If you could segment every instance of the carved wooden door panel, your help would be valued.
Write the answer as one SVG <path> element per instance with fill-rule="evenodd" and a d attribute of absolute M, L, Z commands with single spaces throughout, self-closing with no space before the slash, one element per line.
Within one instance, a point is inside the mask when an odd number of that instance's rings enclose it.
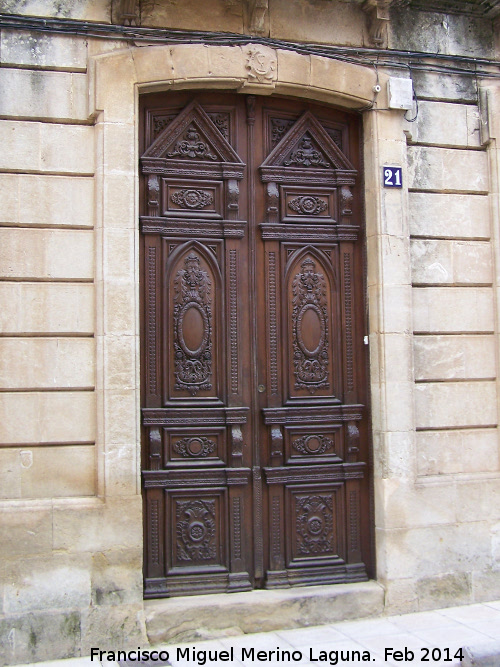
<path fill-rule="evenodd" d="M 142 432 L 145 541 L 145 596 L 149 597 L 362 580 L 371 572 L 368 422 L 364 338 L 362 223 L 358 119 L 340 111 L 290 100 L 224 94 L 183 92 L 148 95 L 141 98 Z"/>

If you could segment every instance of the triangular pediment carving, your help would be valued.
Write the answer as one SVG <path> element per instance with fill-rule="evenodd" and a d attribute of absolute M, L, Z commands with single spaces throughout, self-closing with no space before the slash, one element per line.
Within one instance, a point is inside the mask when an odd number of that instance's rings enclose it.
<path fill-rule="evenodd" d="M 307 111 L 300 117 L 271 152 L 263 163 L 260 168 L 262 180 L 266 182 L 295 182 L 301 179 L 308 181 L 354 183 L 354 179 L 357 173 L 354 167 L 312 113 Z"/>
<path fill-rule="evenodd" d="M 224 178 L 232 178 L 241 179 L 243 175 L 244 164 L 234 149 L 216 127 L 208 115 L 197 102 L 193 101 L 184 108 L 163 130 L 145 152 L 141 158 L 142 169 L 144 173 L 170 173 L 174 171 L 180 175 L 189 175 L 195 170 L 198 177 L 211 177 L 220 175 Z"/>

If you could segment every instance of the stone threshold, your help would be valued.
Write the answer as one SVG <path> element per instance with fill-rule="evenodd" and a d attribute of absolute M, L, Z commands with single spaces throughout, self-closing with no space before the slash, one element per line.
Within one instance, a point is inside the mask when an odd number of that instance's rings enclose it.
<path fill-rule="evenodd" d="M 258 590 L 247 592 L 189 596 L 144 601 L 145 618 L 147 634 L 151 644 L 191 642 L 250 633 L 265 632 L 328 624 L 344 620 L 378 616 L 384 612 L 384 588 L 375 581 L 273 590 Z"/>

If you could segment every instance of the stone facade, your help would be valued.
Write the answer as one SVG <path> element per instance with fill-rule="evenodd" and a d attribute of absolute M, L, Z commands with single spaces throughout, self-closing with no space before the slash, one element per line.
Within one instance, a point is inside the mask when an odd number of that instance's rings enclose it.
<path fill-rule="evenodd" d="M 0 552 L 0 635 L 6 664 L 85 654 L 91 646 L 116 648 L 147 643 L 142 586 L 142 509 L 140 485 L 137 95 L 151 90 L 210 89 L 305 97 L 363 113 L 375 511 L 377 579 L 385 587 L 387 611 L 412 611 L 500 597 L 500 475 L 498 417 L 500 214 L 500 51 L 492 20 L 395 8 L 388 23 L 387 51 L 375 68 L 372 56 L 358 63 L 266 45 L 277 66 L 265 82 L 248 76 L 247 45 L 178 44 L 150 46 L 122 40 L 3 27 L 0 36 L 0 292 L 1 296 L 0 381 Z M 279 40 L 372 48 L 369 19 L 359 4 L 306 0 L 272 2 L 257 33 Z M 167 3 L 143 16 L 143 26 L 249 33 L 248 12 L 237 2 L 206 0 L 201 12 L 197 2 Z M 387 78 L 411 75 L 418 100 L 417 120 L 408 123 L 404 111 L 388 110 Z M 57 2 L 59 17 L 109 23 L 119 2 Z M 472 70 L 473 61 L 426 59 L 426 67 L 401 69 L 392 48 L 492 60 Z M 54 2 L 4 2 L 6 13 L 55 17 Z M 403 190 L 381 188 L 383 164 L 403 165 Z"/>

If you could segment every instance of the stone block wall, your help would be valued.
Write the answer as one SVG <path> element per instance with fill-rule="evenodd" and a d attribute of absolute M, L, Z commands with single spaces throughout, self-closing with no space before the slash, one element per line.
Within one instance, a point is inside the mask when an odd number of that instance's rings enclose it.
<path fill-rule="evenodd" d="M 95 182 L 96 139 L 93 119 L 89 116 L 88 43 L 80 38 L 2 30 L 0 37 L 0 140 L 2 147 L 0 158 L 0 383 L 0 610 L 1 664 L 75 656 L 89 651 L 90 645 L 118 644 L 142 639 L 142 540 L 140 497 L 129 492 L 116 499 L 103 482 L 102 439 L 97 433 L 96 350 L 96 291 Z"/>
<path fill-rule="evenodd" d="M 415 88 L 420 103 L 417 122 L 407 125 L 409 178 L 409 208 L 413 302 L 413 342 L 415 387 L 416 467 L 415 492 L 423 505 L 419 526 L 410 539 L 406 530 L 401 531 L 401 558 L 413 539 L 420 542 L 417 569 L 416 595 L 420 606 L 440 606 L 454 600 L 472 602 L 500 595 L 498 532 L 500 525 L 500 497 L 498 425 L 498 387 L 496 297 L 496 248 L 493 242 L 495 218 L 489 193 L 492 185 L 487 146 L 481 143 L 478 98 L 473 77 L 466 82 L 433 74 L 417 76 Z"/>
<path fill-rule="evenodd" d="M 89 121 L 87 108 L 86 43 L 80 39 L 56 37 L 38 44 L 33 37 L 23 33 L 3 31 L 1 37 L 2 67 L 0 73 L 0 138 L 3 148 L 0 160 L 0 290 L 3 307 L 0 316 L 3 336 L 0 340 L 0 442 L 0 459 L 5 483 L 0 486 L 1 497 L 25 499 L 32 498 L 94 496 L 96 491 L 94 365 L 94 253 L 93 212 L 94 131 Z"/>

